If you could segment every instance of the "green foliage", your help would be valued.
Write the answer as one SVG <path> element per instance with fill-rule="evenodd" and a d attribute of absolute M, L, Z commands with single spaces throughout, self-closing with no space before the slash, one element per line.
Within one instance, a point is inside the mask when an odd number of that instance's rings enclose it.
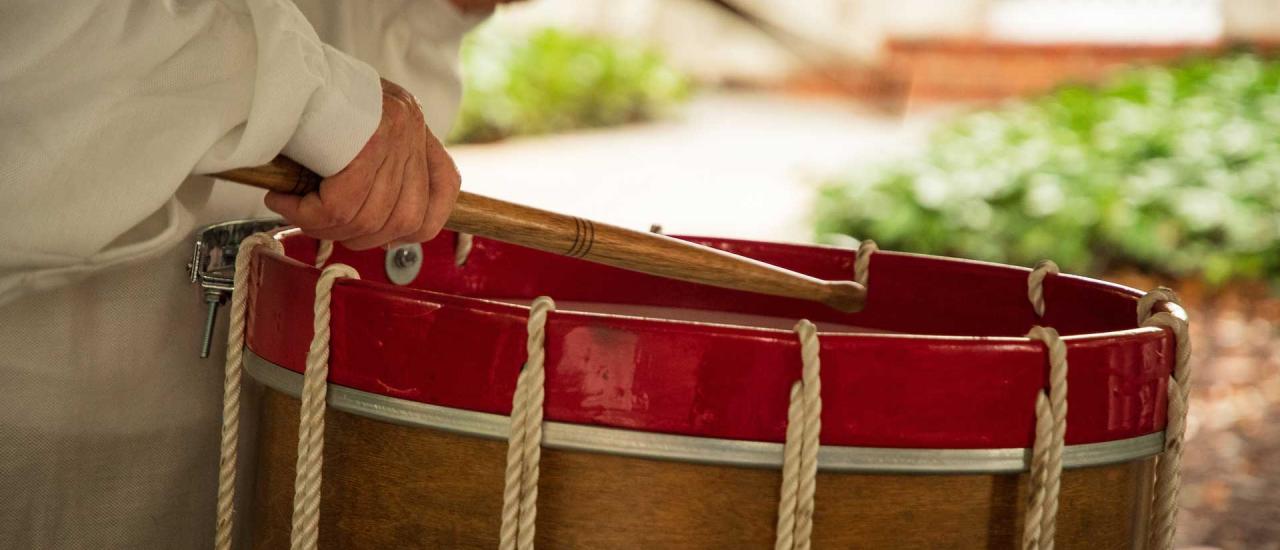
<path fill-rule="evenodd" d="M 876 239 L 882 247 L 1027 265 L 1051 257 L 1068 270 L 1091 272 L 1130 267 L 1176 276 L 1198 275 L 1215 285 L 1234 279 L 1264 279 L 1280 283 L 1280 63 L 1248 54 L 1236 54 L 1225 57 L 1187 60 L 1173 67 L 1132 69 L 1098 87 L 1068 86 L 1040 98 L 1014 103 L 994 111 L 967 113 L 935 133 L 922 157 L 827 181 L 822 190 L 816 215 L 820 239 L 836 233 Z"/>
<path fill-rule="evenodd" d="M 503 36 L 489 28 L 483 28 L 467 39 L 462 52 L 465 91 L 459 119 L 451 138 L 454 142 L 484 142 L 514 135 L 550 133 L 579 128 L 608 126 L 654 118 L 688 97 L 690 81 L 668 65 L 657 52 L 611 39 L 571 34 L 555 29 L 542 30 L 527 36 Z"/>

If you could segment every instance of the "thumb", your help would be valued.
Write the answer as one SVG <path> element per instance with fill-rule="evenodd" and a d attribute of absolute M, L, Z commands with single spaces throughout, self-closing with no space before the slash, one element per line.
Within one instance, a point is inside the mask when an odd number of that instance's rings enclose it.
<path fill-rule="evenodd" d="M 263 201 L 265 206 L 269 209 L 287 219 L 295 219 L 301 205 L 302 196 L 295 195 L 271 191 L 265 195 Z"/>

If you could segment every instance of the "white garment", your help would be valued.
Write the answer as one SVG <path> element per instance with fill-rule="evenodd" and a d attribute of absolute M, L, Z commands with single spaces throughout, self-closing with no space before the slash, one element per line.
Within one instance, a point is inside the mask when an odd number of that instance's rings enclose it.
<path fill-rule="evenodd" d="M 460 103 L 462 90 L 458 64 L 458 55 L 463 35 L 482 21 L 483 15 L 460 13 L 442 0 L 391 0 L 344 2 L 329 0 L 294 0 L 326 43 L 373 65 L 383 77 L 395 82 L 413 93 L 424 107 L 426 123 L 435 136 L 442 140 L 447 136 L 454 123 Z"/>
<path fill-rule="evenodd" d="M 0 10 L 0 150 L 0 302 L 23 290 L 51 287 L 103 265 L 157 253 L 186 236 L 171 225 L 159 234 L 143 236 L 129 248 L 108 245 L 159 209 L 171 208 L 175 190 L 190 175 L 264 163 L 281 151 L 325 176 L 341 169 L 358 152 L 380 121 L 381 88 L 374 69 L 322 44 L 302 14 L 287 0 L 263 0 L 170 2 L 113 0 L 64 2 L 30 1 L 6 2 Z"/>
<path fill-rule="evenodd" d="M 326 44 L 288 0 L 6 2 L 0 8 L 0 492 L 0 548 L 206 548 L 212 544 L 223 349 L 204 361 L 197 358 L 203 311 L 199 291 L 186 283 L 184 268 L 194 227 L 215 221 L 265 215 L 259 191 L 192 175 L 263 163 L 281 151 L 322 174 L 337 172 L 357 153 L 380 119 L 381 102 L 377 71 Z M 336 41 L 362 44 L 352 51 L 421 97 L 428 118 L 442 135 L 457 107 L 456 41 L 478 18 L 461 16 L 443 0 L 380 0 L 354 3 L 308 3 L 306 16 L 343 31 Z M 419 73 L 403 54 L 409 45 L 425 69 Z M 375 48 L 383 31 L 394 37 L 382 51 Z M 410 40 L 419 31 L 436 50 Z M 343 23 L 358 14 L 366 24 Z M 215 338 L 225 343 L 225 322 Z"/>

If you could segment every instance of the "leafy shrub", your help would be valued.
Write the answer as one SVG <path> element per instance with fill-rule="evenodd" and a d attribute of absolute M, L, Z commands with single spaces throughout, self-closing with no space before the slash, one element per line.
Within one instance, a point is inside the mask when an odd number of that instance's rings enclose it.
<path fill-rule="evenodd" d="M 610 39 L 572 34 L 554 29 L 542 30 L 527 36 L 504 36 L 490 28 L 483 28 L 472 34 L 463 46 L 464 95 L 459 119 L 451 138 L 459 142 L 490 141 L 513 135 L 550 133 L 579 128 L 608 126 L 653 118 L 687 97 L 690 87 L 688 79 L 669 66 L 655 51 Z"/>
<path fill-rule="evenodd" d="M 1126 267 L 1177 276 L 1200 275 L 1214 285 L 1233 279 L 1265 279 L 1280 283 L 1280 63 L 1248 54 L 1233 54 L 1225 57 L 1187 60 L 1175 66 L 1132 69 L 1097 87 L 1067 86 L 1038 99 L 1011 103 L 997 110 L 965 114 L 935 133 L 921 158 L 887 164 L 867 172 L 835 178 L 823 185 L 817 210 L 818 235 L 844 234 L 877 239 L 881 247 L 1029 265 L 1042 258 L 1051 258 L 1072 271 L 1096 272 Z"/>

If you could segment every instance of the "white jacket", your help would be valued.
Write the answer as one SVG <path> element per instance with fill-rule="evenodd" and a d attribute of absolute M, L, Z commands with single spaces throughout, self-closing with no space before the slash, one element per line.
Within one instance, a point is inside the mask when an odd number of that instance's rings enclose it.
<path fill-rule="evenodd" d="M 460 91 L 456 62 L 459 39 L 479 18 L 461 15 L 443 0 L 288 1 L 284 0 L 72 0 L 8 0 L 0 4 L 0 493 L 0 548 L 201 548 L 211 546 L 221 381 L 221 350 L 205 361 L 197 358 L 201 319 L 199 292 L 186 284 L 183 271 L 193 228 L 214 221 L 265 214 L 258 191 L 195 175 L 266 162 L 281 151 L 323 175 L 337 172 L 358 152 L 380 120 L 380 73 L 418 95 L 434 132 L 443 136 L 456 113 Z"/>

